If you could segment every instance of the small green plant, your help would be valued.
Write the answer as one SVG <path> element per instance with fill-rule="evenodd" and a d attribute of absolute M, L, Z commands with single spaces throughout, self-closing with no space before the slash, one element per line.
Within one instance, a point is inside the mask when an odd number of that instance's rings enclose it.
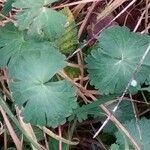
<path fill-rule="evenodd" d="M 94 86 L 97 91 L 95 91 L 101 95 L 94 98 L 95 102 L 86 105 L 82 103 L 86 96 L 81 92 L 85 90 L 82 84 L 75 82 L 73 78 L 76 78 L 79 74 L 79 68 L 70 67 L 67 58 L 68 55 L 73 53 L 80 44 L 77 37 L 77 27 L 71 11 L 67 8 L 57 11 L 50 7 L 52 3 L 57 2 L 57 0 L 16 0 L 12 0 L 3 11 L 6 15 L 12 6 L 20 10 L 15 16 L 15 23 L 9 23 L 0 28 L 0 65 L 1 69 L 7 68 L 8 72 L 9 85 L 8 85 L 11 95 L 11 100 L 21 111 L 21 115 L 25 123 L 30 123 L 34 126 L 40 126 L 40 128 L 45 126 L 55 128 L 66 123 L 66 121 L 70 122 L 76 120 L 80 122 L 89 118 L 89 116 L 95 118 L 101 118 L 105 116 L 102 108 L 98 107 L 104 105 L 108 106 L 108 110 L 113 113 L 113 110 L 117 104 L 120 96 L 125 91 L 127 95 L 136 94 L 141 90 L 149 90 L 150 80 L 150 56 L 149 52 L 144 60 L 143 57 L 150 43 L 150 36 L 132 32 L 126 27 L 122 27 L 116 26 L 103 30 L 98 39 L 96 48 L 93 48 L 90 53 L 86 54 L 83 61 L 85 66 L 84 70 L 88 72 L 90 87 Z M 128 140 L 125 133 L 118 131 L 112 124 L 108 124 L 104 130 L 108 132 L 114 132 L 117 139 L 115 144 L 110 147 L 111 150 L 123 149 L 125 148 L 132 149 L 136 147 L 135 142 L 142 150 L 148 150 L 150 142 L 147 141 L 150 137 L 149 133 L 145 131 L 150 128 L 149 119 L 143 118 L 139 121 L 141 134 L 137 132 L 136 122 L 133 112 L 123 112 L 131 108 L 125 99 L 118 110 L 118 113 L 114 114 L 120 122 L 124 125 L 131 135 L 133 141 Z M 2 99 L 3 95 L 1 91 L 0 104 L 12 120 L 33 145 L 38 147 L 36 143 L 29 137 L 21 127 L 10 110 Z M 143 59 L 142 63 L 137 70 L 135 70 L 141 61 Z M 130 81 L 133 77 L 135 84 L 131 84 Z M 137 138 L 140 134 L 142 135 L 142 141 Z M 126 86 L 130 83 L 129 87 L 126 90 Z M 147 88 L 143 88 L 144 84 L 146 84 Z M 127 98 L 123 96 L 122 100 Z M 91 96 L 87 95 L 92 98 L 94 94 Z"/>

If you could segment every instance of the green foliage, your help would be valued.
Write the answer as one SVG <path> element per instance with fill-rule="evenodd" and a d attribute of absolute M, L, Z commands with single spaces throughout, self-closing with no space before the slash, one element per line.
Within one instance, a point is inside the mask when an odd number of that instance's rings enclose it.
<path fill-rule="evenodd" d="M 104 115 L 101 110 L 99 106 L 100 105 L 111 100 L 112 100 L 116 99 L 116 95 L 111 95 L 107 96 L 103 96 L 96 101 L 90 104 L 84 105 L 80 107 L 81 106 L 76 107 L 78 108 L 74 110 L 73 114 L 70 118 L 70 120 L 74 119 L 75 116 L 77 118 L 79 122 L 83 122 L 81 121 L 88 119 L 88 115 L 93 115 L 94 119 L 96 117 L 102 116 L 100 117 L 104 116 Z"/>
<path fill-rule="evenodd" d="M 72 13 L 68 7 L 64 8 L 61 12 L 66 16 L 67 16 L 67 22 L 65 26 L 65 30 L 61 37 L 57 40 L 56 41 L 57 44 L 60 50 L 63 54 L 69 54 L 74 51 L 78 44 L 77 29 L 73 14 Z"/>
<path fill-rule="evenodd" d="M 119 106 L 118 110 L 115 112 L 114 116 L 118 119 L 120 123 L 124 123 L 129 120 L 133 119 L 135 117 L 132 106 L 131 102 L 124 100 Z M 104 132 L 109 132 L 114 133 L 117 129 L 115 125 L 110 121 L 105 127 L 104 130 Z M 110 108 L 109 109 L 111 112 L 115 106 L 116 106 L 118 101 L 116 102 L 115 102 L 106 108 Z"/>
<path fill-rule="evenodd" d="M 92 50 L 90 56 L 89 54 L 86 60 L 89 74 L 89 75 L 91 82 L 91 84 L 95 86 L 101 92 L 105 94 L 114 93 L 122 93 L 124 90 L 127 84 L 131 78 L 134 71 L 137 65 L 142 57 L 150 42 L 150 37 L 146 35 L 142 35 L 135 33 L 130 32 L 127 28 L 123 27 L 113 27 L 107 29 L 101 33 L 99 40 L 99 47 L 98 49 L 94 49 Z M 139 83 L 144 83 L 147 78 L 149 78 L 150 65 L 150 57 L 148 56 L 142 66 L 142 70 L 137 74 L 135 79 L 138 83 L 139 86 L 141 84 Z"/>
<path fill-rule="evenodd" d="M 72 79 L 76 78 L 80 75 L 80 71 L 79 68 L 75 68 L 67 66 L 67 67 L 64 68 L 65 73 Z"/>
<path fill-rule="evenodd" d="M 130 134 L 142 150 L 149 150 L 150 140 L 149 141 L 150 133 L 148 132 L 150 129 L 150 120 L 146 119 L 147 118 L 143 118 L 139 121 L 139 125 L 140 131 L 138 129 L 137 124 L 135 120 L 136 119 L 130 120 L 132 121 L 127 121 L 124 125 Z M 117 143 L 123 147 L 125 147 L 124 139 L 123 137 L 123 133 L 122 133 L 118 131 L 117 133 L 116 131 Z M 130 149 L 132 149 L 131 147 Z"/>
<path fill-rule="evenodd" d="M 55 138 L 49 138 L 48 142 L 49 146 L 50 149 L 54 150 L 58 150 L 59 148 L 59 141 L 54 139 Z M 62 144 L 62 150 L 69 150 L 68 145 L 63 143 Z"/>
<path fill-rule="evenodd" d="M 102 32 L 96 45 L 92 49 L 86 58 L 87 68 L 83 69 L 86 76 L 88 71 L 91 85 L 93 85 L 100 91 L 101 95 L 105 94 L 92 103 L 85 105 L 80 105 L 77 101 L 76 90 L 70 82 L 61 78 L 57 73 L 64 68 L 64 71 L 72 80 L 80 75 L 80 68 L 75 69 L 67 66 L 66 58 L 65 55 L 71 54 L 79 44 L 75 20 L 71 11 L 67 7 L 62 10 L 57 11 L 50 7 L 53 3 L 59 0 L 8 0 L 2 10 L 3 15 L 8 14 L 12 7 L 19 9 L 18 13 L 14 16 L 15 24 L 8 23 L 5 27 L 0 27 L 0 68 L 7 67 L 10 81 L 9 86 L 12 96 L 12 101 L 21 109 L 24 120 L 34 125 L 56 127 L 65 123 L 67 118 L 70 121 L 75 119 L 81 122 L 92 116 L 93 118 L 105 116 L 99 106 L 100 105 L 112 100 L 116 100 L 119 95 L 124 91 L 135 70 L 150 42 L 150 36 L 131 32 L 125 27 L 112 27 L 107 29 Z M 131 135 L 143 150 L 148 150 L 150 144 L 149 140 L 150 121 L 144 118 L 139 121 L 140 125 L 142 140 L 140 140 L 135 120 L 131 120 L 134 116 L 131 105 L 126 100 L 120 104 L 115 116 L 128 130 Z M 130 87 L 130 91 L 136 92 L 140 89 L 141 84 L 145 83 L 149 86 L 150 82 L 150 54 L 148 54 L 141 67 L 139 72 L 135 74 L 135 79 L 137 82 L 137 87 Z M 132 147 L 125 135 L 117 131 L 116 135 L 117 141 L 109 148 L 112 150 L 127 149 L 131 150 Z M 30 137 L 26 133 L 0 96 L 0 104 L 7 113 L 7 114 L 13 121 L 17 127 L 36 148 L 40 146 Z M 50 149 L 57 149 L 59 142 L 51 138 L 49 141 Z M 109 123 L 104 131 L 115 132 L 114 126 Z M 113 103 L 107 108 L 111 111 L 117 104 Z M 42 140 L 41 131 L 40 130 L 38 140 Z M 68 149 L 67 145 L 63 144 L 63 150 Z M 150 91 L 150 88 L 146 87 L 141 90 L 145 90 Z"/>
<path fill-rule="evenodd" d="M 0 43 L 0 67 L 5 67 L 8 63 L 10 61 L 19 55 L 20 55 L 21 51 L 26 49 L 22 48 L 24 47 L 25 39 L 24 41 L 24 36 L 23 32 L 21 32 L 17 31 L 17 27 L 16 29 L 12 24 L 7 24 L 5 27 L 1 28 L 0 29 L 0 40 L 1 38 Z M 30 44 L 30 41 L 29 42 Z"/>
<path fill-rule="evenodd" d="M 29 34 L 43 38 L 47 38 L 52 41 L 60 36 L 61 35 L 65 28 L 66 19 L 65 15 L 47 7 L 47 5 L 48 5 L 58 0 L 28 0 L 24 1 L 20 0 L 16 0 L 16 2 L 12 5 L 15 7 L 19 9 L 22 9 L 22 11 L 18 13 L 15 17 L 17 19 L 16 24 L 19 28 L 19 30 L 23 30 L 27 29 Z"/>
<path fill-rule="evenodd" d="M 41 51 L 36 50 L 33 54 L 30 51 L 22 53 L 22 55 L 17 58 L 16 62 L 8 66 L 10 71 L 10 76 L 14 81 L 10 86 L 13 93 L 13 97 L 16 103 L 20 106 L 24 106 L 23 116 L 26 121 L 36 125 L 46 125 L 56 127 L 56 126 L 65 122 L 65 118 L 72 114 L 72 109 L 76 108 L 75 96 L 75 92 L 71 85 L 66 81 L 51 82 L 50 80 L 59 70 L 65 66 L 64 56 L 58 52 L 55 48 L 50 46 L 44 43 L 43 47 L 46 49 L 44 53 Z"/>
<path fill-rule="evenodd" d="M 112 144 L 110 148 L 110 150 L 119 150 L 119 145 L 115 144 Z"/>

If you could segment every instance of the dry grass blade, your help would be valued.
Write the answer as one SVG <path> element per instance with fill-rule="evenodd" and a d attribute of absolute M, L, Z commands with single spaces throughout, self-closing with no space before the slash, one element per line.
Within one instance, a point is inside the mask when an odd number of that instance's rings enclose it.
<path fill-rule="evenodd" d="M 136 127 L 138 131 L 140 139 L 141 142 L 142 140 L 142 136 L 140 127 L 139 123 L 139 119 L 137 113 L 137 108 L 135 104 L 132 100 L 133 99 L 131 94 L 130 93 L 130 97 L 132 105 L 135 118 L 136 122 Z"/>
<path fill-rule="evenodd" d="M 84 19 L 82 24 L 78 32 L 78 37 L 79 39 L 84 29 L 86 24 L 90 17 L 92 12 L 96 5 L 96 1 L 95 3 L 94 1 L 90 8 L 85 18 Z"/>
<path fill-rule="evenodd" d="M 23 119 L 20 115 L 21 111 L 16 107 L 16 110 L 18 118 L 19 121 L 21 126 L 26 132 L 34 141 L 38 143 L 38 142 L 35 135 L 31 125 L 29 124 L 31 123 L 26 124 L 28 123 L 24 123 Z M 37 149 L 31 144 L 32 149 L 35 150 Z"/>
<path fill-rule="evenodd" d="M 115 0 L 115 1 L 110 4 L 111 5 L 106 6 L 106 8 L 97 16 L 97 20 L 101 20 L 105 18 L 105 17 L 111 13 L 117 8 L 125 2 L 127 0 Z"/>
<path fill-rule="evenodd" d="M 62 131 L 61 126 L 58 127 L 59 135 L 61 138 L 62 136 Z M 59 140 L 59 150 L 62 150 L 62 142 L 63 141 Z"/>
<path fill-rule="evenodd" d="M 148 29 L 147 28 L 149 15 L 148 8 L 149 10 L 148 3 L 149 5 L 149 0 L 146 0 L 146 4 L 145 11 L 146 9 L 145 16 L 145 27 L 146 31 L 144 32 L 148 33 Z"/>
<path fill-rule="evenodd" d="M 9 21 L 7 22 L 13 22 L 11 23 L 15 24 L 15 21 L 12 19 L 0 13 L 0 16 L 7 20 Z"/>
<path fill-rule="evenodd" d="M 55 134 L 47 128 L 45 127 L 41 128 L 40 126 L 39 128 L 45 132 L 43 133 L 45 133 L 57 140 L 67 144 L 70 145 L 76 145 L 80 142 L 76 141 L 78 142 L 73 142 L 63 138 L 64 137 L 61 137 Z"/>
<path fill-rule="evenodd" d="M 100 0 L 81 0 L 83 1 L 79 1 L 66 4 L 63 4 L 59 6 L 53 7 L 53 9 L 57 9 L 65 7 L 67 7 L 75 5 L 88 3 L 92 2 L 96 2 Z"/>
<path fill-rule="evenodd" d="M 142 12 L 141 16 L 138 21 L 134 29 L 134 32 L 136 32 L 138 28 L 141 23 L 143 18 L 144 18 L 144 15 L 146 15 L 146 9 Z M 147 6 L 147 10 L 148 9 L 150 8 L 150 2 Z M 148 30 L 146 26 L 146 31 L 143 32 L 146 32 Z"/>
<path fill-rule="evenodd" d="M 21 142 L 17 136 L 10 122 L 9 121 L 9 120 L 5 112 L 1 106 L 0 105 L 0 110 L 3 117 L 6 125 L 11 136 L 14 142 L 17 149 L 18 150 L 22 150 L 22 146 Z"/>
<path fill-rule="evenodd" d="M 86 4 L 86 3 L 82 4 L 79 4 L 74 8 L 73 13 L 75 19 L 79 14 Z"/>
<path fill-rule="evenodd" d="M 120 16 L 132 5 L 137 1 L 135 0 L 131 1 L 119 14 L 115 17 L 114 18 L 114 19 L 109 22 L 104 28 L 103 26 L 103 29 L 98 32 L 95 36 L 96 37 L 106 28 L 114 21 Z M 82 49 L 88 45 L 94 38 L 94 37 L 90 39 L 85 43 L 83 43 L 85 44 L 81 46 L 83 47 L 80 47 L 69 56 L 68 56 L 67 60 L 68 60 L 74 56 L 76 54 L 81 51 L 82 51 Z M 99 20 L 98 21 L 102 20 L 104 18 L 102 18 Z M 107 15 L 106 16 L 102 16 L 105 18 Z M 108 14 L 109 16 L 109 13 L 111 13 L 110 11 Z"/>

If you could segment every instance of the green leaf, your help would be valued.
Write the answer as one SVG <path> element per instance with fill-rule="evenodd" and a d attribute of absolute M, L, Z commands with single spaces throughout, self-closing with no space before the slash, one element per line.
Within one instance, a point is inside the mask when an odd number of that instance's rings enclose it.
<path fill-rule="evenodd" d="M 79 68 L 75 68 L 68 66 L 64 68 L 65 73 L 72 79 L 77 78 L 79 77 L 80 73 L 80 69 Z"/>
<path fill-rule="evenodd" d="M 25 41 L 24 40 L 24 36 L 22 32 L 18 32 L 16 28 L 11 24 L 7 24 L 5 27 L 1 28 L 0 29 L 0 40 L 1 38 L 0 43 L 0 67 L 3 67 L 7 65 L 8 61 L 9 61 L 11 57 L 12 59 L 19 54 Z"/>
<path fill-rule="evenodd" d="M 105 94 L 114 93 L 122 93 L 124 90 L 127 84 L 131 78 L 134 71 L 134 70 L 142 57 L 150 42 L 150 36 L 146 35 L 141 35 L 137 33 L 133 33 L 128 30 L 128 29 L 124 27 L 120 27 L 116 26 L 118 27 L 112 27 L 105 30 L 101 33 L 99 40 L 99 48 L 92 50 L 90 55 L 88 55 L 87 59 L 86 59 L 89 76 L 91 80 L 91 84 L 95 86 L 101 92 Z M 143 64 L 141 70 L 135 78 L 138 84 L 139 87 L 140 83 L 144 83 L 147 78 L 149 77 L 150 63 L 150 57 L 148 54 L 147 58 Z M 136 88 L 132 88 L 135 89 L 136 91 Z"/>
<path fill-rule="evenodd" d="M 22 9 L 22 11 L 18 13 L 15 17 L 17 21 L 16 20 L 16 25 L 18 26 L 20 30 L 24 30 L 27 29 L 29 34 L 43 38 L 44 37 L 48 38 L 49 40 L 53 40 L 57 38 L 63 32 L 65 27 L 66 19 L 65 15 L 47 7 L 45 6 L 56 1 L 58 0 L 28 0 L 24 1 L 20 0 L 16 0 L 16 2 L 12 5 L 17 8 Z"/>
<path fill-rule="evenodd" d="M 120 121 L 118 122 L 124 123 L 128 120 L 130 120 L 134 118 L 135 116 L 133 110 L 133 108 L 131 102 L 124 100 L 123 101 L 119 106 L 119 107 L 115 113 L 114 116 Z M 104 132 L 109 132 L 114 133 L 117 129 L 115 125 L 113 124 L 115 123 L 109 122 L 108 122 L 104 129 Z M 111 111 L 113 110 L 116 105 L 117 105 L 118 101 L 116 102 L 115 102 L 109 106 L 106 107 Z"/>
<path fill-rule="evenodd" d="M 64 32 L 60 38 L 56 40 L 56 42 L 60 50 L 63 54 L 69 54 L 75 50 L 78 44 L 77 28 L 76 25 L 73 14 L 72 14 L 71 10 L 67 7 L 66 7 L 61 11 L 66 17 L 67 15 L 67 20 L 66 27 Z"/>
<path fill-rule="evenodd" d="M 51 150 L 58 150 L 59 148 L 59 141 L 53 138 L 49 137 L 48 141 L 49 147 Z M 63 143 L 62 143 L 62 150 L 69 150 L 68 146 L 69 147 L 67 144 Z"/>
<path fill-rule="evenodd" d="M 139 129 L 138 131 L 137 125 L 135 119 L 131 120 L 132 121 L 127 121 L 124 125 L 130 134 L 140 147 L 143 150 L 149 150 L 150 140 L 149 141 L 150 137 L 150 132 L 148 132 L 150 129 L 150 120 L 146 119 L 147 118 L 142 118 L 139 122 L 139 126 L 141 134 L 141 140 L 140 138 Z M 122 132 L 121 134 L 118 130 L 118 132 L 116 132 L 117 143 L 120 145 L 125 147 L 125 144 L 124 139 L 122 135 Z"/>
<path fill-rule="evenodd" d="M 93 115 L 93 117 L 103 116 L 105 114 L 103 114 L 101 109 L 100 109 L 99 105 L 104 104 L 104 103 L 114 99 L 116 99 L 116 95 L 110 95 L 108 96 L 103 96 L 97 100 L 90 104 L 84 105 L 80 107 L 79 105 L 77 108 L 78 109 L 75 109 L 72 115 L 69 119 L 71 120 L 75 118 L 73 117 L 77 117 L 78 121 L 81 122 L 84 120 L 86 120 L 88 117 L 88 115 Z"/>
<path fill-rule="evenodd" d="M 112 144 L 110 148 L 110 150 L 119 150 L 119 145 L 115 144 Z"/>
<path fill-rule="evenodd" d="M 14 63 L 8 66 L 10 75 L 14 82 L 11 83 L 10 86 L 12 93 L 14 99 L 17 104 L 24 107 L 23 114 L 25 121 L 31 123 L 35 125 L 45 125 L 55 127 L 61 124 L 65 123 L 65 118 L 72 114 L 72 109 L 75 109 L 77 105 L 76 103 L 75 92 L 74 88 L 66 81 L 51 82 L 50 79 L 61 69 L 66 66 L 65 57 L 57 51 L 58 50 L 51 46 L 47 47 L 43 45 L 43 48 L 45 48 L 48 50 L 37 50 L 33 52 L 27 51 L 23 52 L 17 59 Z"/>
<path fill-rule="evenodd" d="M 15 27 L 11 24 L 7 24 L 5 27 L 1 28 L 0 29 L 0 63 L 0 67 L 5 67 L 9 64 L 10 64 L 14 63 L 17 58 L 24 52 L 30 51 L 30 53 L 34 53 L 34 51 L 36 51 L 40 50 L 44 52 L 45 50 L 49 50 L 50 47 L 52 47 L 52 45 L 50 42 L 46 41 L 40 41 L 33 39 L 24 32 L 22 32 L 18 31 L 16 27 Z"/>

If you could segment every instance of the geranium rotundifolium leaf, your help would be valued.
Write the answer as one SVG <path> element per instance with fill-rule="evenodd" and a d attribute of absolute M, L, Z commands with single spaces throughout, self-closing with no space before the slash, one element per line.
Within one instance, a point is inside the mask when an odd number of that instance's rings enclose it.
<path fill-rule="evenodd" d="M 20 53 L 22 46 L 24 43 L 24 37 L 23 32 L 16 31 L 18 30 L 11 24 L 7 24 L 7 25 L 4 26 L 6 27 L 0 28 L 0 40 L 1 38 L 0 43 L 0 67 L 2 67 L 6 66 L 10 58 L 12 58 L 18 54 L 19 53 Z"/>
<path fill-rule="evenodd" d="M 35 52 L 34 51 L 40 50 L 44 52 L 45 50 L 49 50 L 51 45 L 53 45 L 49 43 L 51 42 L 45 41 L 40 41 L 36 40 L 29 36 L 24 32 L 22 31 L 18 31 L 16 27 L 15 27 L 11 24 L 7 24 L 5 27 L 1 28 L 0 29 L 0 63 L 0 67 L 4 67 L 8 65 L 9 64 L 13 64 L 17 58 L 18 57 L 24 52 L 30 51 L 31 54 Z"/>
<path fill-rule="evenodd" d="M 27 29 L 29 34 L 32 35 L 36 36 L 34 37 L 39 37 L 43 38 L 45 37 L 52 41 L 53 41 L 60 36 L 63 32 L 65 28 L 66 18 L 66 16 L 52 9 L 47 7 L 46 5 L 50 4 L 58 0 L 27 0 L 29 1 L 16 0 L 16 2 L 12 5 L 15 7 L 21 9 L 21 11 L 15 16 L 16 20 L 16 26 L 18 26 L 20 30 L 24 30 Z"/>
<path fill-rule="evenodd" d="M 23 114 L 24 120 L 33 124 L 38 125 L 46 125 L 50 126 L 55 127 L 61 124 L 65 123 L 65 119 L 72 114 L 72 110 L 76 108 L 77 104 L 76 103 L 75 89 L 65 80 L 55 82 L 51 82 L 51 79 L 58 71 L 66 66 L 65 57 L 64 55 L 60 54 L 58 50 L 52 46 L 49 45 L 45 51 L 38 50 L 33 53 L 29 51 L 22 53 L 20 57 L 18 57 L 14 64 L 8 65 L 10 77 L 14 81 L 10 84 L 10 88 L 12 92 L 12 95 L 16 104 L 24 107 Z"/>
<path fill-rule="evenodd" d="M 87 59 L 86 59 L 89 76 L 91 80 L 91 84 L 93 85 L 103 93 L 105 94 L 112 93 L 122 93 L 127 85 L 132 76 L 133 73 L 137 65 L 141 59 L 148 46 L 150 42 L 150 36 L 146 35 L 142 35 L 137 33 L 134 33 L 130 32 L 128 28 L 124 27 L 120 27 L 116 26 L 117 27 L 112 27 L 105 30 L 101 33 L 99 39 L 98 48 L 92 50 L 90 55 L 88 55 Z M 150 74 L 146 71 L 150 69 L 150 57 L 148 57 L 146 63 L 147 61 L 147 68 L 144 68 L 144 63 L 143 64 L 140 72 L 136 75 L 135 79 L 137 83 L 137 86 L 131 88 L 135 91 L 134 92 L 138 90 L 140 84 L 145 82 L 145 81 L 149 75 Z M 143 68 L 146 70 L 142 70 Z"/>

